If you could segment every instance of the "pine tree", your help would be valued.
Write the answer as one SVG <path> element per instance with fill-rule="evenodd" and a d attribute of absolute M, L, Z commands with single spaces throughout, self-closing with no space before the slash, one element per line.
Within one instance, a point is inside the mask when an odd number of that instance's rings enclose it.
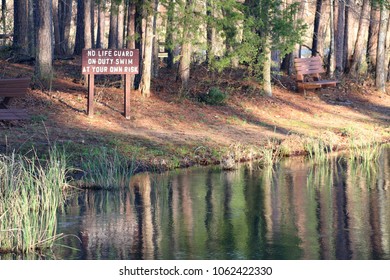
<path fill-rule="evenodd" d="M 50 86 L 53 74 L 52 60 L 53 60 L 52 53 L 53 55 L 52 38 L 52 0 L 37 0 L 34 12 L 35 26 L 37 35 L 36 36 L 36 53 L 35 70 L 35 74 L 36 78 L 40 80 L 41 84 L 46 87 Z"/>
<path fill-rule="evenodd" d="M 381 92 L 385 93 L 386 91 L 387 70 L 388 64 L 387 66 L 386 51 L 386 36 L 388 27 L 389 15 L 389 9 L 385 5 L 381 5 L 380 14 L 380 21 L 378 37 L 377 50 L 376 77 L 375 84 L 377 89 Z"/>
<path fill-rule="evenodd" d="M 29 2 L 25 0 L 14 0 L 14 34 L 13 47 L 15 51 L 19 54 L 24 54 L 24 55 L 28 54 L 28 25 L 29 13 L 28 15 L 29 7 Z"/>

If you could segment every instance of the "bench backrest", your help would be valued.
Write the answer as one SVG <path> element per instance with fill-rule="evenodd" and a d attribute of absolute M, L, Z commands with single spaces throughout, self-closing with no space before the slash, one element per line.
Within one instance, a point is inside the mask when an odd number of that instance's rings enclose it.
<path fill-rule="evenodd" d="M 309 75 L 318 79 L 321 78 L 319 74 L 324 73 L 327 71 L 324 69 L 322 59 L 318 56 L 314 57 L 308 58 L 295 58 L 294 61 L 295 68 L 297 77 L 297 81 L 303 81 L 304 79 L 304 75 Z"/>
<path fill-rule="evenodd" d="M 0 79 L 0 96 L 5 97 L 13 97 L 22 95 L 27 93 L 27 88 L 29 87 L 30 83 L 30 78 L 16 78 L 14 79 Z"/>

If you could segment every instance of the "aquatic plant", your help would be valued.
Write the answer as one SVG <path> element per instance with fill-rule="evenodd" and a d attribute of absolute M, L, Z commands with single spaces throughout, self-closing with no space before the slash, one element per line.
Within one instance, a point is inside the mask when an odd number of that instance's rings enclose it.
<path fill-rule="evenodd" d="M 378 161 L 382 149 L 382 145 L 378 142 L 373 139 L 369 140 L 358 138 L 350 138 L 348 152 L 350 160 L 356 161 L 364 165 L 369 165 L 373 162 Z"/>
<path fill-rule="evenodd" d="M 271 166 L 275 163 L 279 162 L 282 157 L 284 156 L 282 148 L 284 148 L 279 144 L 277 139 L 267 139 L 267 144 L 262 147 L 261 147 L 260 151 L 261 157 L 261 163 L 265 166 Z"/>
<path fill-rule="evenodd" d="M 320 162 L 327 161 L 328 159 L 328 155 L 331 151 L 331 147 L 325 143 L 325 141 L 321 139 L 313 138 L 309 137 L 304 140 L 304 149 L 306 153 L 308 158 L 312 161 L 317 163 Z"/>
<path fill-rule="evenodd" d="M 48 158 L 45 160 L 39 159 L 36 153 L 33 158 L 29 158 L 13 153 L 10 155 L 0 155 L 0 247 L 0 251 L 7 252 L 22 252 L 27 253 L 36 250 L 41 250 L 52 246 L 54 242 L 59 236 L 56 231 L 57 223 L 57 210 L 65 203 L 65 193 L 64 191 L 67 187 L 66 176 L 68 169 L 64 154 L 55 148 L 50 150 Z"/>
<path fill-rule="evenodd" d="M 117 149 L 109 149 L 105 147 L 99 147 L 91 150 L 89 154 L 84 156 L 81 163 L 81 168 L 84 173 L 81 180 L 76 184 L 86 187 L 108 189 L 112 189 L 129 186 L 130 179 L 135 167 L 135 159 L 129 159 L 120 154 Z"/>

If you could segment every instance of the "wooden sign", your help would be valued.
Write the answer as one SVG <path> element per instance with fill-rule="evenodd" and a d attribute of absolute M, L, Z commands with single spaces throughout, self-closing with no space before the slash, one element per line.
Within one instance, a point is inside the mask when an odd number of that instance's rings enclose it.
<path fill-rule="evenodd" d="M 130 100 L 131 80 L 131 76 L 139 73 L 139 49 L 84 49 L 82 52 L 82 74 L 87 75 L 88 87 L 88 100 L 87 113 L 90 117 L 93 115 L 94 83 L 94 75 L 111 75 L 116 74 L 125 75 L 124 100 L 124 115 L 128 120 L 130 117 Z"/>
<path fill-rule="evenodd" d="M 82 74 L 129 74 L 133 75 L 139 73 L 139 50 L 135 49 L 84 49 L 82 52 Z"/>

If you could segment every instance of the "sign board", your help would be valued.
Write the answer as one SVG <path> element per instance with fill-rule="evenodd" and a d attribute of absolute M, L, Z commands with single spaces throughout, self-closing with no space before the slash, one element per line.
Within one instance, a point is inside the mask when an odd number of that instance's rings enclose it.
<path fill-rule="evenodd" d="M 139 49 L 84 49 L 82 52 L 82 74 L 86 75 L 86 79 L 88 82 L 88 95 L 87 114 L 92 117 L 94 113 L 94 75 L 110 75 L 117 74 L 124 75 L 124 116 L 128 119 L 130 119 L 130 103 L 131 81 L 131 76 L 139 73 Z"/>
<path fill-rule="evenodd" d="M 100 74 L 104 75 L 109 74 L 128 74 L 133 75 L 139 73 L 139 49 L 84 49 L 82 52 L 82 74 L 90 75 L 91 74 L 99 75 Z"/>

